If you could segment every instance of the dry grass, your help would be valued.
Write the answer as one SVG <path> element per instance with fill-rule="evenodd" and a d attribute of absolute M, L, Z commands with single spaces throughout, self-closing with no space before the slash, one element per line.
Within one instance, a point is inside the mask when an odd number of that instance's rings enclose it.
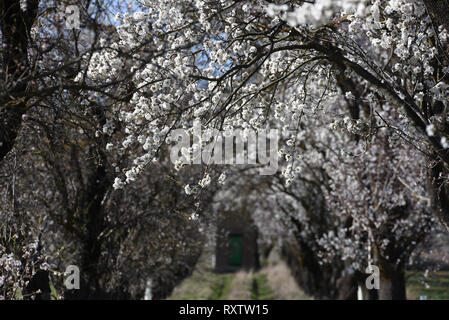
<path fill-rule="evenodd" d="M 276 299 L 283 300 L 310 300 L 311 298 L 304 293 L 299 287 L 295 281 L 287 265 L 283 261 L 279 261 L 276 265 L 270 265 L 262 269 L 261 273 L 266 275 L 268 285 L 271 289 Z"/>
<path fill-rule="evenodd" d="M 251 287 L 253 278 L 253 274 L 251 271 L 250 273 L 242 271 L 238 271 L 235 275 L 231 283 L 231 288 L 228 294 L 227 299 L 232 300 L 251 300 Z"/>
<path fill-rule="evenodd" d="M 280 258 L 277 253 L 272 253 L 268 259 L 265 267 L 261 270 L 255 273 L 251 272 L 240 271 L 236 273 L 220 274 L 214 273 L 211 267 L 210 260 L 210 254 L 204 254 L 197 265 L 193 274 L 176 287 L 172 294 L 168 299 L 185 300 L 197 300 L 220 299 L 240 300 L 263 299 L 292 300 L 307 300 L 311 299 L 297 285 L 287 265 Z M 256 288 L 253 286 L 256 281 Z"/>
<path fill-rule="evenodd" d="M 221 280 L 219 275 L 212 272 L 210 262 L 210 254 L 205 251 L 200 258 L 191 276 L 185 279 L 175 288 L 170 297 L 167 298 L 170 300 L 208 300 L 213 294 L 215 284 Z"/>
<path fill-rule="evenodd" d="M 192 275 L 184 280 L 182 283 L 175 288 L 172 294 L 168 299 L 171 300 L 208 300 L 213 293 L 213 286 L 217 281 L 217 275 L 209 272 L 205 273 L 194 271 Z"/>

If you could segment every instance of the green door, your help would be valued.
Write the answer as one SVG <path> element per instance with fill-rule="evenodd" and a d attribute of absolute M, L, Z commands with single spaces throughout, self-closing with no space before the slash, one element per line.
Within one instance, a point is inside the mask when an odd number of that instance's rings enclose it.
<path fill-rule="evenodd" d="M 233 266 L 241 266 L 242 264 L 242 237 L 240 236 L 231 236 L 229 241 L 230 257 L 229 263 Z"/>

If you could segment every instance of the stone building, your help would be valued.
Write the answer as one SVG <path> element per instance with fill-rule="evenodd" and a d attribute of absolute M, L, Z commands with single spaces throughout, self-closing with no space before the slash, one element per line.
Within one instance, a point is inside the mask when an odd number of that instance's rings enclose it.
<path fill-rule="evenodd" d="M 215 272 L 233 272 L 241 269 L 246 270 L 255 270 L 260 269 L 257 240 L 257 229 L 254 225 L 249 215 L 240 212 L 226 213 L 222 219 L 217 224 L 216 247 L 215 258 Z"/>

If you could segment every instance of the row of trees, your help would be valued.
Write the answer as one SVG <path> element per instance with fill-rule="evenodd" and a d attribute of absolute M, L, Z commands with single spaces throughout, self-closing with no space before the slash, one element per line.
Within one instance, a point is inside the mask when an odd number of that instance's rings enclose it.
<path fill-rule="evenodd" d="M 448 93 L 448 7 L 431 0 L 277 1 L 150 0 L 141 2 L 9 0 L 0 4 L 2 44 L 0 154 L 3 198 L 0 211 L 6 218 L 2 230 L 0 266 L 7 272 L 0 283 L 4 297 L 12 298 L 19 287 L 24 292 L 38 265 L 59 270 L 68 262 L 81 265 L 85 291 L 74 294 L 89 298 L 142 296 L 143 282 L 134 275 L 164 275 L 169 265 L 167 288 L 189 272 L 200 251 L 202 239 L 198 229 L 205 229 L 218 213 L 241 205 L 254 209 L 254 219 L 267 245 L 281 246 L 299 283 L 311 294 L 320 298 L 354 298 L 357 283 L 363 284 L 366 265 L 375 264 L 381 267 L 381 290 L 371 298 L 405 299 L 404 272 L 419 245 L 442 226 L 449 230 L 448 190 L 449 138 L 446 109 Z M 282 133 L 279 156 L 283 171 L 273 176 L 259 176 L 257 166 L 228 167 L 223 185 L 223 168 L 207 164 L 200 167 L 169 163 L 167 146 L 172 142 L 171 131 L 180 128 L 190 129 L 195 121 L 201 123 L 204 131 L 215 129 L 227 131 L 278 128 Z M 62 14 L 68 4 L 79 6 L 81 29 L 68 29 Z M 209 141 L 200 141 L 191 146 L 194 151 Z M 204 178 L 214 181 L 205 189 Z"/>
<path fill-rule="evenodd" d="M 97 94 L 104 90 L 98 87 L 91 91 L 84 91 L 73 82 L 73 77 L 86 71 L 80 59 L 97 51 L 99 35 L 114 37 L 114 29 L 108 21 L 110 10 L 123 10 L 122 2 L 98 2 L 82 1 L 75 3 L 80 10 L 81 30 L 67 29 L 64 17 L 66 5 L 73 4 L 48 1 L 28 1 L 25 8 L 17 1 L 4 1 L 2 5 L 2 33 L 3 47 L 2 102 L 2 160 L 0 168 L 1 199 L 0 204 L 1 223 L 0 242 L 0 297 L 8 299 L 21 298 L 50 298 L 50 280 L 58 297 L 69 299 L 142 298 L 148 278 L 152 278 L 154 298 L 165 298 L 178 282 L 190 273 L 199 256 L 203 243 L 203 236 L 198 232 L 199 224 L 190 218 L 195 201 L 186 197 L 182 186 L 199 174 L 193 169 L 182 176 L 174 177 L 174 170 L 167 159 L 155 164 L 130 187 L 122 191 L 113 191 L 113 181 L 119 171 L 118 164 L 131 156 L 127 153 L 122 153 L 106 148 L 107 144 L 121 139 L 123 132 L 120 125 L 107 117 L 115 100 Z M 68 265 L 78 265 L 81 276 L 81 290 L 67 290 L 64 286 L 64 272 Z M 16 30 L 26 15 L 30 15 L 29 29 L 20 35 L 26 43 L 21 44 L 16 36 L 7 34 L 11 30 Z M 203 194 L 204 201 L 210 198 L 213 190 Z M 14 50 L 24 50 L 20 56 Z"/>

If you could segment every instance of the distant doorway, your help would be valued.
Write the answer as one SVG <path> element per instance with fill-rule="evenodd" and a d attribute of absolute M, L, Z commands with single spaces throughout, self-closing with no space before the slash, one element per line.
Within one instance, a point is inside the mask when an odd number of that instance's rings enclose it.
<path fill-rule="evenodd" d="M 241 266 L 242 264 L 243 243 L 242 236 L 238 235 L 234 235 L 229 237 L 229 248 L 230 252 L 229 259 L 229 264 L 232 266 Z"/>
<path fill-rule="evenodd" d="M 215 237 L 215 271 L 220 273 L 223 272 L 235 272 L 242 269 L 247 271 L 259 269 L 258 243 L 257 241 L 258 231 L 250 217 L 249 213 L 245 211 L 231 211 L 223 214 L 217 222 L 217 227 Z"/>

